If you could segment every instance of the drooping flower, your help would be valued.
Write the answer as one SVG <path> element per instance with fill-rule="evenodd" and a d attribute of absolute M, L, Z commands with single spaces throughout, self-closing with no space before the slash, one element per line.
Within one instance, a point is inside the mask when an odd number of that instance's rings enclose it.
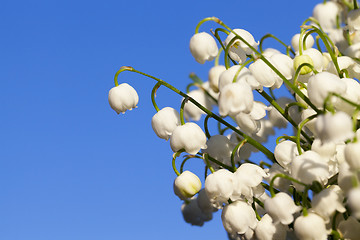
<path fill-rule="evenodd" d="M 349 207 L 351 210 L 351 215 L 358 219 L 360 219 L 360 201 L 359 203 L 360 195 L 360 187 L 355 187 L 357 188 L 352 188 L 347 194 L 347 203 Z"/>
<path fill-rule="evenodd" d="M 210 156 L 219 161 L 226 164 L 230 164 L 231 162 L 230 163 L 231 154 L 235 146 L 235 144 L 230 141 L 226 136 L 222 135 L 212 135 L 208 140 L 206 144 L 207 148 L 203 150 L 203 152 L 208 153 Z"/>
<path fill-rule="evenodd" d="M 266 210 L 273 220 L 274 223 L 280 222 L 285 225 L 292 223 L 294 219 L 293 215 L 301 210 L 301 206 L 296 206 L 292 198 L 287 194 L 283 192 L 278 192 L 274 197 L 266 199 L 264 203 L 265 210 Z"/>
<path fill-rule="evenodd" d="M 178 150 L 184 149 L 187 153 L 191 154 L 195 154 L 201 150 L 199 149 L 203 149 L 206 148 L 206 136 L 200 127 L 196 124 L 192 122 L 188 122 L 183 125 L 177 126 L 173 132 L 170 138 L 170 143 L 171 149 L 175 152 L 180 151 Z"/>
<path fill-rule="evenodd" d="M 272 219 L 269 214 L 265 214 L 258 223 L 256 228 L 255 230 L 255 234 L 258 240 L 275 240 L 273 239 L 280 240 L 285 240 L 286 238 L 286 234 L 288 227 L 280 223 L 281 222 L 274 223 Z"/>
<path fill-rule="evenodd" d="M 291 44 L 294 49 L 296 52 L 299 51 L 299 44 L 300 34 L 298 33 L 294 35 L 291 40 Z M 309 34 L 305 41 L 306 47 L 307 48 L 311 48 L 313 46 L 314 42 L 315 42 L 313 37 L 310 35 Z M 305 34 L 304 35 L 302 39 L 304 38 Z"/>
<path fill-rule="evenodd" d="M 308 85 L 307 90 L 308 88 L 308 94 L 309 98 L 314 105 L 319 108 L 323 108 L 324 102 L 330 93 L 344 94 L 346 91 L 346 85 L 337 75 L 329 73 L 330 72 L 321 72 L 309 78 Z M 333 103 L 338 99 L 334 97 L 333 97 L 329 99 Z"/>
<path fill-rule="evenodd" d="M 209 34 L 205 32 L 200 32 L 202 33 L 195 33 L 190 40 L 190 50 L 195 60 L 201 64 L 204 64 L 206 60 L 207 61 L 211 61 L 217 56 L 218 52 L 218 48 L 216 42 L 213 37 Z"/>
<path fill-rule="evenodd" d="M 209 71 L 208 76 L 208 80 L 211 88 L 215 93 L 219 92 L 219 79 L 221 74 L 226 70 L 225 66 L 221 65 L 219 65 L 212 67 Z"/>
<path fill-rule="evenodd" d="M 355 31 L 360 30 L 360 9 L 354 9 L 350 11 L 349 10 L 347 17 L 347 21 L 349 30 L 351 31 Z"/>
<path fill-rule="evenodd" d="M 158 137 L 167 140 L 169 139 L 176 127 L 180 125 L 180 117 L 178 112 L 174 109 L 170 107 L 165 107 L 156 113 L 152 118 L 151 124 L 154 131 Z"/>
<path fill-rule="evenodd" d="M 327 240 L 327 232 L 325 223 L 323 219 L 318 215 L 314 213 L 308 213 L 308 215 L 306 216 L 300 216 L 296 219 L 294 223 L 294 227 L 295 233 L 298 238 L 302 240 Z"/>
<path fill-rule="evenodd" d="M 246 62 L 245 61 L 247 57 L 246 55 L 251 55 L 253 52 L 253 50 L 241 40 L 238 39 L 234 41 L 234 42 L 231 46 L 229 52 L 230 57 L 241 64 L 241 63 Z M 258 43 L 256 42 L 255 41 L 253 36 L 247 31 L 243 29 L 233 29 L 233 30 L 236 34 L 240 36 L 246 41 L 254 48 L 257 49 Z M 231 43 L 229 42 L 236 36 L 235 34 L 231 32 L 225 40 L 225 44 L 226 46 Z"/>
<path fill-rule="evenodd" d="M 182 200 L 184 200 L 192 197 L 201 190 L 201 182 L 199 178 L 193 173 L 189 171 L 183 171 L 174 181 L 174 182 L 173 186 L 175 195 L 176 195 Z"/>
<path fill-rule="evenodd" d="M 209 175 L 207 177 L 205 180 L 205 190 L 207 195 L 212 203 L 214 207 L 221 208 L 223 203 L 227 203 L 230 198 L 232 197 L 234 189 L 237 180 L 232 172 L 229 171 L 225 169 L 220 169 Z"/>
<path fill-rule="evenodd" d="M 201 109 L 192 103 L 192 102 L 189 101 L 185 103 L 184 110 L 184 115 L 187 121 L 188 120 L 199 121 L 202 115 L 202 114 L 206 114 Z M 187 95 L 189 96 L 205 107 L 210 110 L 212 109 L 212 103 L 210 99 L 205 93 L 202 89 L 197 89 L 190 91 Z"/>
<path fill-rule="evenodd" d="M 212 212 L 204 212 L 199 208 L 197 200 L 194 196 L 193 198 L 186 202 L 181 206 L 181 209 L 184 220 L 192 225 L 201 226 L 203 226 L 204 222 L 208 221 L 212 219 Z"/>
<path fill-rule="evenodd" d="M 232 83 L 225 86 L 220 92 L 218 102 L 219 108 L 219 112 L 221 116 L 228 116 L 226 115 L 234 116 L 240 112 L 244 112 L 247 113 L 251 112 L 253 105 L 253 95 L 251 87 L 245 82 L 241 81 L 241 82 Z"/>
<path fill-rule="evenodd" d="M 277 144 L 274 151 L 274 155 L 277 162 L 277 163 L 285 169 L 289 171 L 290 169 L 290 165 L 294 158 L 299 155 L 296 143 L 293 142 L 288 140 L 286 140 Z"/>
<path fill-rule="evenodd" d="M 337 18 L 339 17 L 340 11 L 341 10 L 338 4 L 332 1 L 328 1 L 324 3 L 320 3 L 315 6 L 313 10 L 313 17 L 318 21 L 325 32 L 327 32 L 331 30 L 336 28 L 337 24 Z"/>
<path fill-rule="evenodd" d="M 346 210 L 344 206 L 343 205 L 344 195 L 342 191 L 338 185 L 332 185 L 328 188 L 323 189 L 320 193 L 314 195 L 312 201 L 311 200 L 312 206 L 311 210 L 318 214 L 320 216 L 324 218 L 325 222 L 329 222 L 333 214 L 337 211 L 341 213 L 345 212 Z"/>
<path fill-rule="evenodd" d="M 329 168 L 326 160 L 322 158 L 319 154 L 310 150 L 305 152 L 301 155 L 295 157 L 291 164 L 291 176 L 301 182 L 305 184 L 312 184 L 313 181 L 317 181 L 323 185 L 327 183 L 329 175 Z M 304 186 L 295 182 L 293 183 L 297 190 L 304 191 Z"/>
<path fill-rule="evenodd" d="M 251 206 L 243 201 L 239 200 L 225 206 L 222 212 L 221 218 L 225 229 L 228 233 L 237 234 L 245 234 L 249 229 L 253 230 L 256 228 L 257 222 L 256 216 L 254 211 Z"/>
<path fill-rule="evenodd" d="M 110 89 L 108 96 L 108 100 L 111 107 L 114 110 L 119 114 L 120 113 L 125 113 L 126 110 L 131 110 L 136 107 L 137 103 L 138 103 L 139 99 L 138 95 L 135 89 L 128 84 L 127 83 L 123 83 L 119 85 Z"/>
<path fill-rule="evenodd" d="M 328 113 L 319 116 L 315 123 L 315 131 L 318 138 L 323 142 L 333 141 L 337 143 L 344 141 L 353 137 L 354 133 L 352 129 L 352 122 L 351 117 L 347 114 L 343 112 L 337 112 L 334 114 L 328 112 Z"/>

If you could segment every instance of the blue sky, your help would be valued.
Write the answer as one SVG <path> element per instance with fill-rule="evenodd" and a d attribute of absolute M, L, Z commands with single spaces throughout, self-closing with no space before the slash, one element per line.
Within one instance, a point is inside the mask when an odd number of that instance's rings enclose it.
<path fill-rule="evenodd" d="M 119 116 L 108 106 L 107 97 L 109 89 L 114 86 L 113 77 L 120 66 L 129 65 L 137 69 L 162 78 L 182 90 L 190 83 L 188 76 L 189 72 L 195 72 L 205 80 L 211 64 L 199 65 L 192 57 L 188 49 L 188 44 L 198 21 L 205 17 L 216 16 L 232 27 L 246 29 L 258 39 L 269 31 L 289 44 L 292 35 L 298 32 L 301 22 L 311 14 L 315 2 L 310 0 L 294 1 L 283 0 L 273 1 L 184 1 L 117 1 L 49 0 L 45 1 L 3 0 L 0 9 L 0 76 L 1 82 L 0 93 L 0 147 L 0 240 L 50 240 L 174 239 L 227 239 L 218 213 L 202 227 L 193 227 L 184 222 L 180 210 L 181 202 L 173 193 L 172 185 L 175 175 L 171 167 L 171 151 L 169 143 L 157 138 L 151 128 L 151 118 L 155 112 L 150 102 L 150 93 L 155 82 L 133 73 L 120 74 L 119 81 L 127 81 L 138 91 L 140 99 L 137 109 Z M 158 92 L 158 107 L 179 107 L 180 98 L 162 87 Z M 199 169 L 202 163 L 192 160 L 185 166 L 189 169 Z M 212 23 L 205 23 L 200 31 L 208 31 L 217 26 Z M 274 42 L 269 40 L 269 46 L 280 47 Z"/>

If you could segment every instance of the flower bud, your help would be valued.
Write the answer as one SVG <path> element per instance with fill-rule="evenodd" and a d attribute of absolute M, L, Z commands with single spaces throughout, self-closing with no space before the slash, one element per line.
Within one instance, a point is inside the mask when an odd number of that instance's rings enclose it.
<path fill-rule="evenodd" d="M 340 8 L 338 4 L 332 1 L 328 1 L 325 3 L 320 3 L 315 6 L 313 10 L 313 17 L 317 20 L 318 20 L 321 26 L 325 32 L 327 32 L 331 30 L 336 28 L 337 24 L 337 18 L 340 13 Z"/>
<path fill-rule="evenodd" d="M 182 173 L 176 178 L 173 185 L 174 189 L 174 193 L 182 200 L 184 200 L 190 198 L 200 191 L 201 187 L 201 182 L 199 178 L 193 173 L 189 171 L 185 171 Z"/>
<path fill-rule="evenodd" d="M 202 33 L 195 33 L 190 40 L 190 49 L 191 53 L 195 59 L 195 60 L 201 64 L 204 64 L 206 60 L 207 61 L 211 61 L 217 56 L 218 52 L 218 48 L 216 42 L 213 37 L 209 34 L 205 32 L 200 32 Z"/>
<path fill-rule="evenodd" d="M 110 89 L 108 96 L 108 100 L 111 107 L 113 109 L 119 114 L 120 112 L 124 114 L 126 110 L 131 110 L 136 107 L 137 103 L 138 103 L 139 99 L 138 95 L 135 89 L 128 84 L 127 83 L 123 83 L 119 85 Z"/>
<path fill-rule="evenodd" d="M 152 119 L 151 123 L 154 131 L 158 137 L 163 139 L 168 140 L 172 134 L 172 133 L 176 127 L 180 125 L 180 117 L 178 112 L 174 109 L 170 107 L 165 107 L 155 114 Z"/>
<path fill-rule="evenodd" d="M 295 57 L 293 62 L 294 64 L 294 69 L 297 69 L 301 64 L 308 63 L 313 66 L 314 66 L 313 60 L 312 60 L 310 56 L 306 55 L 299 55 Z M 307 66 L 303 66 L 300 71 L 300 74 L 303 75 L 307 74 L 311 72 L 312 72 L 311 68 Z"/>

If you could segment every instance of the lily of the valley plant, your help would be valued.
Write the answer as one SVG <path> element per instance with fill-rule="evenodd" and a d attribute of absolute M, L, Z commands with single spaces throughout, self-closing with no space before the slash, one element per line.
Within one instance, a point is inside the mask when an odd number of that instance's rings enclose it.
<path fill-rule="evenodd" d="M 156 81 L 151 94 L 156 113 L 152 119 L 152 127 L 157 136 L 169 142 L 174 154 L 170 159 L 176 176 L 174 183 L 174 192 L 183 202 L 181 209 L 185 221 L 193 225 L 201 226 L 212 219 L 213 212 L 220 211 L 224 227 L 231 239 L 258 239 L 262 240 L 303 239 L 360 239 L 360 187 L 359 183 L 360 163 L 360 53 L 360 10 L 356 1 L 344 0 L 333 0 L 320 3 L 314 7 L 312 17 L 304 21 L 299 29 L 299 33 L 292 37 L 291 43 L 287 44 L 270 34 L 258 40 L 240 26 L 231 28 L 216 17 L 205 18 L 196 26 L 195 33 L 190 40 L 190 51 L 197 62 L 214 61 L 214 66 L 209 70 L 208 81 L 203 82 L 195 74 L 190 75 L 193 82 L 185 93 L 158 78 L 129 67 L 122 67 L 115 75 L 115 87 L 109 91 L 109 105 L 118 113 L 135 108 L 138 102 L 138 94 L 128 83 L 118 83 L 118 75 L 125 70 L 144 75 Z M 177 94 L 182 100 L 177 109 L 170 107 L 159 109 L 155 100 L 157 89 L 163 85 Z M 291 124 L 293 133 L 277 137 L 275 149 L 270 150 L 264 145 L 277 128 L 285 128 Z M 185 164 L 189 158 L 196 158 L 204 162 L 205 176 L 197 176 L 192 172 L 190 163 Z M 268 38 L 273 38 L 281 44 L 282 49 L 268 48 L 263 50 L 263 42 Z M 218 28 L 208 32 L 199 30 L 208 20 L 218 24 Z M 276 97 L 277 89 L 284 85 L 292 97 Z M 218 129 L 208 129 L 209 120 L 218 122 Z M 251 157 L 254 152 L 263 152 L 262 159 Z M 255 94 L 262 96 L 263 101 L 254 101 Z M 224 59 L 222 66 L 219 59 Z"/>

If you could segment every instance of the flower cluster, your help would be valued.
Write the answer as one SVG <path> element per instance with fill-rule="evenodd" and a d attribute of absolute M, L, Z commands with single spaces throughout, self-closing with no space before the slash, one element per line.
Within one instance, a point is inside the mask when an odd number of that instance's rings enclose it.
<path fill-rule="evenodd" d="M 200 226 L 212 219 L 213 212 L 220 210 L 223 224 L 231 239 L 306 239 L 360 239 L 360 181 L 360 83 L 360 10 L 356 1 L 332 0 L 317 4 L 313 10 L 313 15 L 301 25 L 299 33 L 293 36 L 289 45 L 269 33 L 257 42 L 249 31 L 238 28 L 231 28 L 214 16 L 200 21 L 190 42 L 190 50 L 195 60 L 201 64 L 215 59 L 215 65 L 209 70 L 208 81 L 204 82 L 195 75 L 190 75 L 193 82 L 184 93 L 164 81 L 129 67 L 120 68 L 115 77 L 115 87 L 109 91 L 109 105 L 118 113 L 133 109 L 139 100 L 134 88 L 125 83 L 118 85 L 117 78 L 120 72 L 127 70 L 142 74 L 157 81 L 152 93 L 153 104 L 157 112 L 152 119 L 152 128 L 158 137 L 168 140 L 173 151 L 172 164 L 177 177 L 174 181 L 174 192 L 183 202 L 181 209 L 185 222 Z M 160 86 L 164 86 L 183 97 L 179 112 L 172 107 L 158 108 L 155 101 L 155 93 Z M 189 158 L 202 159 L 206 168 L 203 184 L 199 177 L 189 170 L 183 170 L 185 163 Z M 293 127 L 293 133 L 277 137 L 274 149 L 270 150 L 265 146 L 270 136 L 275 135 L 275 129 Z M 272 37 L 284 46 L 283 52 L 274 48 L 263 49 L 263 41 Z M 211 34 L 199 31 L 200 26 L 208 21 L 213 21 L 220 26 Z M 209 132 L 208 120 L 218 122 L 218 128 Z M 288 97 L 276 96 L 280 87 L 289 92 Z M 182 153 L 184 158 L 179 171 L 176 160 Z M 253 100 L 255 94 L 264 97 L 262 102 Z M 262 159 L 253 156 L 255 152 L 263 152 Z M 223 65 L 218 62 L 221 56 L 225 57 Z"/>

